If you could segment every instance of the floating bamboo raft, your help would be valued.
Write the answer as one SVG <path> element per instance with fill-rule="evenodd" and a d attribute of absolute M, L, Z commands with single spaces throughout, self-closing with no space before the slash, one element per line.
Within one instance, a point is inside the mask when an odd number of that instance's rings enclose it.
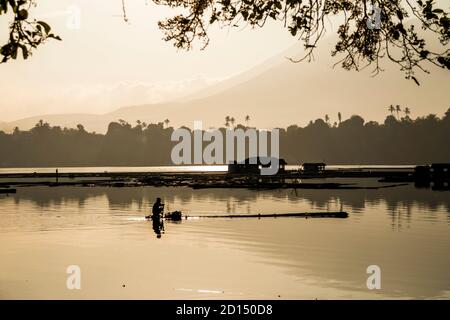
<path fill-rule="evenodd" d="M 342 211 L 338 211 L 336 212 L 312 212 L 290 213 L 280 213 L 258 214 L 246 214 L 224 215 L 212 215 L 190 216 L 192 215 L 185 216 L 186 219 L 191 218 L 268 218 L 291 217 L 314 218 L 347 218 L 349 213 Z"/>
<path fill-rule="evenodd" d="M 163 217 L 157 219 L 157 220 L 162 219 L 172 221 L 179 221 L 188 219 L 219 218 L 225 219 L 228 218 L 279 218 L 288 217 L 311 218 L 346 218 L 349 216 L 347 212 L 343 211 L 338 211 L 334 212 L 312 212 L 290 213 L 280 213 L 258 214 L 245 214 L 223 215 L 181 215 L 172 217 L 171 215 L 166 215 Z M 150 215 L 144 218 L 148 220 L 153 220 L 153 217 Z"/>

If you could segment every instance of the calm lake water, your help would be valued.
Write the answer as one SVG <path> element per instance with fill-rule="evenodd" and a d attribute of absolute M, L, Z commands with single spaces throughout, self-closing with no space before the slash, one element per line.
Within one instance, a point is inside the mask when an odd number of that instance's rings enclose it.
<path fill-rule="evenodd" d="M 240 189 L 206 189 L 138 187 L 130 188 L 72 187 L 19 187 L 16 195 L 0 195 L 0 298 L 80 299 L 84 298 L 191 299 L 279 299 L 450 298 L 450 192 L 437 192 L 408 185 L 394 188 L 362 190 L 286 190 L 256 191 Z M 156 236 L 151 223 L 143 219 L 156 197 L 161 197 L 169 210 L 181 209 L 187 215 L 290 212 L 339 210 L 341 206 L 351 215 L 348 219 L 269 218 L 265 219 L 190 219 L 177 223 L 165 222 L 165 232 L 159 240 Z M 68 265 L 78 265 L 81 269 L 81 290 L 67 290 L 66 285 Z M 381 269 L 381 290 L 368 290 L 366 268 L 377 264 Z M 350 180 L 361 185 L 376 185 L 377 181 L 368 179 Z"/>

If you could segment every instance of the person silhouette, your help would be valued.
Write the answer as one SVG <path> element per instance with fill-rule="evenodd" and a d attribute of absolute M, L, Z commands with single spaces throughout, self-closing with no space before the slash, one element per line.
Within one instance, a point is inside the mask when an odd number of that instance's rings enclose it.
<path fill-rule="evenodd" d="M 161 218 L 161 217 L 163 213 L 164 208 L 164 204 L 162 204 L 161 200 L 162 199 L 158 197 L 153 205 L 152 210 L 152 218 L 156 217 Z"/>
<path fill-rule="evenodd" d="M 152 225 L 154 231 L 157 236 L 158 239 L 161 238 L 161 234 L 164 230 L 163 212 L 164 208 L 164 204 L 162 204 L 161 200 L 162 199 L 158 197 L 153 205 L 152 210 L 152 214 L 151 218 L 153 223 Z"/>

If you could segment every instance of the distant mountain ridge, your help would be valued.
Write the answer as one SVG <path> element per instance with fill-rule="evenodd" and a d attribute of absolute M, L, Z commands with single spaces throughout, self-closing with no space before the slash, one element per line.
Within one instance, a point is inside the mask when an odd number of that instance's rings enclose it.
<path fill-rule="evenodd" d="M 10 129 L 17 126 L 21 129 L 29 129 L 41 119 L 51 124 L 66 127 L 74 127 L 78 124 L 83 124 L 87 131 L 105 132 L 109 122 L 121 119 L 133 123 L 139 120 L 148 123 L 155 123 L 169 119 L 172 126 L 192 126 L 195 120 L 203 120 L 205 128 L 222 126 L 226 115 L 234 117 L 238 123 L 243 123 L 246 115 L 250 116 L 250 125 L 262 128 L 285 127 L 292 124 L 304 125 L 311 120 L 329 115 L 331 123 L 337 121 L 337 112 L 341 113 L 344 119 L 358 113 L 367 120 L 383 121 L 388 113 L 387 105 L 393 104 L 411 108 L 411 117 L 434 113 L 441 115 L 448 109 L 450 73 L 444 69 L 431 68 L 431 75 L 417 75 L 422 84 L 418 86 L 412 81 L 405 80 L 403 73 L 394 66 L 375 77 L 371 77 L 370 70 L 355 72 L 331 67 L 334 61 L 329 54 L 330 47 L 322 46 L 316 54 L 317 62 L 292 63 L 286 57 L 299 56 L 303 49 L 298 45 L 241 74 L 214 85 L 203 91 L 169 102 L 148 105 L 128 106 L 103 115 L 75 114 L 43 115 L 0 124 L 0 128 Z"/>

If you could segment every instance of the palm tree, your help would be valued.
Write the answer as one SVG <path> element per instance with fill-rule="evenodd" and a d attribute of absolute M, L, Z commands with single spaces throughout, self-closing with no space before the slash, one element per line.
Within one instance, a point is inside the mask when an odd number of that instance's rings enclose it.
<path fill-rule="evenodd" d="M 228 129 L 230 121 L 230 116 L 226 116 L 225 119 L 225 125 Z"/>
<path fill-rule="evenodd" d="M 388 108 L 388 109 L 391 114 L 392 115 L 395 110 L 394 106 L 391 104 Z"/>
<path fill-rule="evenodd" d="M 167 128 L 169 126 L 170 120 L 169 119 L 165 119 L 164 122 Z"/>
<path fill-rule="evenodd" d="M 233 117 L 231 117 L 230 120 L 231 123 L 234 128 L 235 121 L 235 118 Z"/>
<path fill-rule="evenodd" d="M 339 126 L 341 124 L 342 120 L 342 116 L 340 112 L 338 112 L 338 116 Z"/>
<path fill-rule="evenodd" d="M 405 117 L 408 118 L 410 117 L 408 116 L 412 113 L 411 112 L 410 108 L 406 107 L 405 107 L 403 111 L 405 113 Z"/>
<path fill-rule="evenodd" d="M 247 128 L 249 126 L 250 116 L 248 115 L 246 115 L 245 120 Z"/>
<path fill-rule="evenodd" d="M 84 126 L 80 124 L 77 124 L 77 128 L 79 132 L 85 132 Z"/>
<path fill-rule="evenodd" d="M 399 116 L 399 112 L 401 112 L 402 111 L 400 105 L 396 105 L 395 110 L 397 114 L 397 119 Z"/>

